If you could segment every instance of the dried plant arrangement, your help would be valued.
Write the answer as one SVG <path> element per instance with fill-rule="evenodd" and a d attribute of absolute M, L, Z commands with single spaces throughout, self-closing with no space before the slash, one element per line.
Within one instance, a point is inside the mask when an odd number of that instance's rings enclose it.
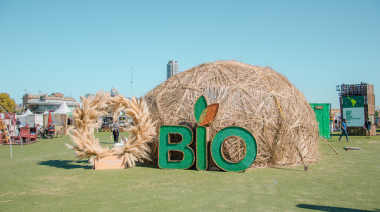
<path fill-rule="evenodd" d="M 87 158 L 92 165 L 95 158 L 101 158 L 107 156 L 125 156 L 125 162 L 128 167 L 134 167 L 136 161 L 150 160 L 149 153 L 151 150 L 148 144 L 152 142 L 152 138 L 156 135 L 155 124 L 150 117 L 148 106 L 142 98 L 139 100 L 134 97 L 130 100 L 117 93 L 116 97 L 111 97 L 109 92 L 98 91 L 95 96 L 81 97 L 82 103 L 82 107 L 77 106 L 73 112 L 74 121 L 73 126 L 69 131 L 72 140 L 75 145 L 66 144 L 67 148 L 74 150 L 77 158 L 76 161 Z M 107 115 L 111 109 L 114 119 L 118 119 L 118 115 L 122 110 L 129 116 L 133 118 L 133 124 L 128 126 L 125 130 L 131 134 L 128 139 L 123 136 L 120 137 L 124 142 L 125 145 L 121 147 L 114 147 L 110 150 L 107 148 L 103 148 L 99 143 L 99 139 L 94 136 L 89 130 L 92 127 L 97 127 L 99 123 L 96 123 L 100 116 Z"/>
<path fill-rule="evenodd" d="M 303 94 L 283 76 L 269 67 L 263 68 L 235 61 L 218 61 L 213 63 L 205 63 L 175 75 L 146 94 L 144 98 L 147 101 L 152 119 L 157 122 L 156 131 L 163 125 L 182 125 L 189 126 L 194 130 L 198 125 L 194 117 L 193 108 L 198 98 L 203 95 L 209 100 L 208 105 L 219 103 L 219 112 L 213 121 L 208 125 L 211 139 L 220 130 L 229 126 L 236 126 L 245 128 L 253 134 L 257 142 L 258 150 L 256 159 L 251 167 L 270 167 L 289 166 L 303 163 L 306 169 L 308 164 L 313 162 L 317 159 L 319 142 L 318 125 L 313 111 Z M 230 161 L 237 162 L 243 158 L 245 154 L 243 141 L 237 137 L 232 137 L 225 140 L 222 149 L 223 153 Z M 151 145 L 152 149 L 151 157 L 155 163 L 157 159 L 157 150 L 158 136 L 155 136 Z"/>

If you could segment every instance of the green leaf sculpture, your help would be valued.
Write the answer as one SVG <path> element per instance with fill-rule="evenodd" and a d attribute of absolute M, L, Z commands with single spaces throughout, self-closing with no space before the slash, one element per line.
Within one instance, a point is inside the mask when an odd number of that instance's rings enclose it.
<path fill-rule="evenodd" d="M 207 102 L 206 98 L 202 95 L 203 96 L 199 97 L 194 107 L 194 110 L 195 118 L 197 122 L 200 126 L 203 126 L 209 124 L 215 117 L 218 111 L 219 105 L 218 103 L 217 103 L 207 106 Z"/>

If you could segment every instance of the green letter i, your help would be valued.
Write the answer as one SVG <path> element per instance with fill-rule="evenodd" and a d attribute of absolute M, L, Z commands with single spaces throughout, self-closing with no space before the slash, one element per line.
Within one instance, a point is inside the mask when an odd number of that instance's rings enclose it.
<path fill-rule="evenodd" d="M 207 168 L 207 144 L 206 140 L 207 132 L 206 127 L 202 126 L 198 126 L 196 132 L 196 166 L 198 170 L 206 170 Z"/>

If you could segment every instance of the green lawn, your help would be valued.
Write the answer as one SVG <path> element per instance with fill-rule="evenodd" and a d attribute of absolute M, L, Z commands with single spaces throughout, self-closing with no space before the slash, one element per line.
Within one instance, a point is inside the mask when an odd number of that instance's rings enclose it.
<path fill-rule="evenodd" d="M 318 162 L 310 166 L 309 171 L 303 172 L 303 166 L 280 168 L 253 169 L 242 173 L 233 173 L 214 171 L 176 170 L 164 170 L 153 167 L 137 167 L 133 169 L 119 170 L 92 170 L 87 161 L 71 162 L 75 159 L 73 152 L 65 147 L 64 143 L 71 143 L 69 135 L 62 138 L 43 140 L 39 143 L 23 146 L 13 146 L 13 158 L 10 158 L 10 146 L 0 146 L 0 211 L 116 211 L 120 210 L 151 211 L 177 210 L 194 211 L 218 211 L 222 210 L 247 211 L 347 211 L 351 212 L 364 210 L 373 211 L 380 211 L 380 136 L 374 136 L 367 140 L 362 136 L 350 136 L 351 142 L 339 141 L 336 133 L 328 142 L 338 150 L 338 156 L 324 142 L 320 142 L 320 154 Z M 98 133 L 103 145 L 112 145 L 110 133 Z M 343 151 L 344 146 L 360 147 L 363 151 Z"/>

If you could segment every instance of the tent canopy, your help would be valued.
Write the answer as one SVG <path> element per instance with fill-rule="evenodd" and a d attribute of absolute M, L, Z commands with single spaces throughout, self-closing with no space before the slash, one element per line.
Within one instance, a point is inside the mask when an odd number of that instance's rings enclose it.
<path fill-rule="evenodd" d="M 15 118 L 21 122 L 21 127 L 25 127 L 27 123 L 27 115 L 33 115 L 33 114 L 29 109 L 21 115 L 19 115 Z"/>
<path fill-rule="evenodd" d="M 34 115 L 33 114 L 29 109 L 20 116 Z"/>
<path fill-rule="evenodd" d="M 59 108 L 55 111 L 54 110 L 53 114 L 66 114 L 71 112 L 71 111 L 68 107 L 64 101 Z"/>

